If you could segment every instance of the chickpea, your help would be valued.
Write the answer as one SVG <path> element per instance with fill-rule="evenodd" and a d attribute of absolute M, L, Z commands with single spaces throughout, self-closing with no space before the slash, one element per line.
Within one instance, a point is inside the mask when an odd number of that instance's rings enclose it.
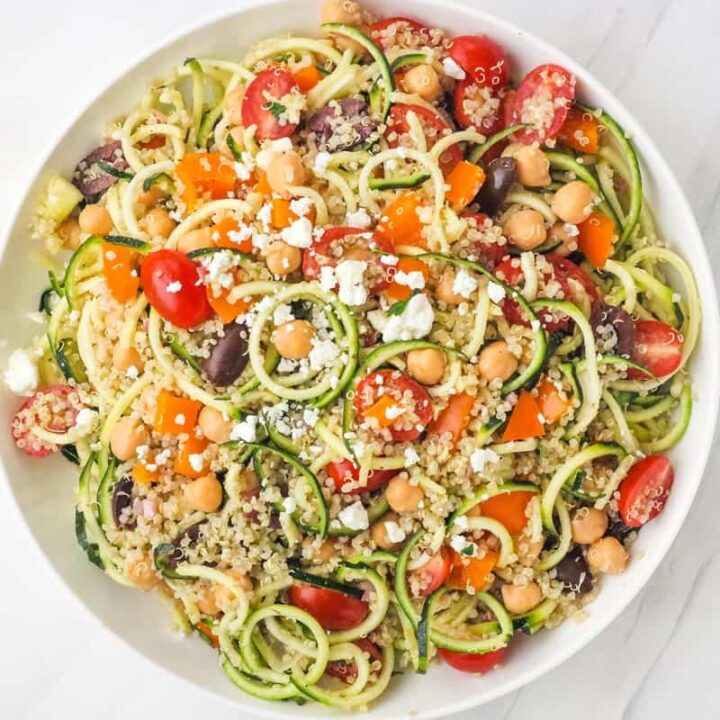
<path fill-rule="evenodd" d="M 571 524 L 572 538 L 576 543 L 589 545 L 595 542 L 604 536 L 609 524 L 609 520 L 607 514 L 601 510 L 594 508 L 585 507 L 580 509 L 574 514 Z"/>
<path fill-rule="evenodd" d="M 584 182 L 578 180 L 567 183 L 556 192 L 551 205 L 552 211 L 562 220 L 568 223 L 577 224 L 588 218 L 593 209 L 594 195 L 592 189 Z"/>
<path fill-rule="evenodd" d="M 292 186 L 303 185 L 306 178 L 306 174 L 304 166 L 298 153 L 291 151 L 286 153 L 276 154 L 272 157 L 267 167 L 266 173 L 267 181 L 271 189 L 283 197 L 287 198 L 290 194 L 288 188 Z"/>
<path fill-rule="evenodd" d="M 302 252 L 299 248 L 289 245 L 282 241 L 276 241 L 268 247 L 265 257 L 265 261 L 268 268 L 273 275 L 280 276 L 285 276 L 294 272 L 299 269 L 302 263 Z"/>
<path fill-rule="evenodd" d="M 242 106 L 246 91 L 245 86 L 239 86 L 228 92 L 223 101 L 223 106 L 226 118 L 231 125 L 239 126 L 243 125 L 242 112 Z"/>
<path fill-rule="evenodd" d="M 147 428 L 138 419 L 127 416 L 118 421 L 111 433 L 110 440 L 110 446 L 113 453 L 119 460 L 124 461 L 134 458 L 138 447 L 149 443 L 150 437 Z"/>
<path fill-rule="evenodd" d="M 611 574 L 621 574 L 626 568 L 629 557 L 627 552 L 621 542 L 614 537 L 608 536 L 595 541 L 589 548 L 587 552 L 587 560 L 590 568 L 596 571 Z"/>
<path fill-rule="evenodd" d="M 362 13 L 359 3 L 354 0 L 324 0 L 321 11 L 321 23 L 339 23 L 358 26 L 362 24 Z M 343 36 L 333 35 L 333 40 L 336 46 L 341 50 L 352 49 L 354 54 L 364 54 L 365 49 L 356 42 Z"/>
<path fill-rule="evenodd" d="M 443 273 L 436 285 L 435 292 L 438 300 L 447 304 L 459 305 L 467 300 L 453 290 L 455 279 L 455 272 L 448 267 Z"/>
<path fill-rule="evenodd" d="M 87 204 L 78 217 L 80 229 L 85 233 L 97 235 L 107 235 L 112 231 L 113 225 L 112 219 L 109 212 L 106 208 L 99 205 Z"/>
<path fill-rule="evenodd" d="M 522 147 L 514 157 L 516 170 L 518 179 L 521 184 L 532 187 L 540 187 L 549 185 L 551 181 L 549 161 L 540 148 L 534 145 L 530 145 Z"/>
<path fill-rule="evenodd" d="M 510 215 L 503 225 L 503 233 L 511 243 L 522 250 L 533 250 L 545 242 L 547 235 L 543 217 L 538 211 L 531 209 L 522 209 Z"/>
<path fill-rule="evenodd" d="M 232 421 L 223 417 L 222 413 L 216 409 L 205 405 L 200 412 L 198 418 L 198 424 L 204 436 L 212 442 L 219 443 L 227 441 L 230 437 L 232 426 Z"/>
<path fill-rule="evenodd" d="M 189 482 L 183 487 L 183 496 L 187 505 L 193 510 L 209 513 L 217 510 L 222 503 L 223 491 L 222 485 L 214 474 L 209 474 Z"/>
<path fill-rule="evenodd" d="M 219 614 L 220 610 L 216 602 L 215 597 L 214 587 L 210 586 L 204 590 L 197 603 L 198 608 L 202 614 L 212 616 Z"/>
<path fill-rule="evenodd" d="M 538 584 L 533 581 L 525 585 L 506 584 L 502 586 L 501 591 L 504 605 L 509 612 L 513 614 L 520 615 L 530 611 L 540 603 L 542 599 L 542 592 Z"/>
<path fill-rule="evenodd" d="M 226 610 L 232 606 L 236 599 L 235 593 L 226 586 L 220 584 L 216 584 L 211 587 L 212 598 L 215 606 L 222 610 Z M 248 577 L 239 571 L 232 568 L 224 571 L 224 572 L 235 580 L 242 590 L 246 592 L 252 592 L 253 588 L 253 583 Z"/>
<path fill-rule="evenodd" d="M 137 349 L 131 346 L 124 346 L 120 344 L 114 348 L 112 356 L 112 364 L 118 370 L 125 373 L 132 367 L 136 368 L 137 372 L 140 373 L 144 367 L 144 363 Z"/>
<path fill-rule="evenodd" d="M 558 221 L 550 228 L 549 237 L 552 241 L 561 243 L 553 252 L 558 255 L 565 257 L 578 249 L 577 236 L 568 232 L 568 227 L 573 228 L 574 226 Z"/>
<path fill-rule="evenodd" d="M 146 191 L 141 188 L 136 195 L 136 202 L 148 208 L 154 207 L 166 194 L 164 190 L 158 184 L 154 184 Z"/>
<path fill-rule="evenodd" d="M 427 349 L 411 350 L 407 355 L 407 368 L 410 375 L 419 382 L 425 385 L 436 385 L 441 381 L 445 373 L 446 363 L 445 353 L 441 350 L 433 348 L 425 348 Z"/>
<path fill-rule="evenodd" d="M 382 549 L 391 551 L 399 548 L 403 543 L 393 543 L 388 536 L 386 525 L 387 522 L 398 522 L 399 518 L 395 513 L 387 513 L 370 527 L 370 535 L 375 544 Z"/>
<path fill-rule="evenodd" d="M 157 575 L 151 559 L 148 555 L 144 555 L 139 558 L 129 561 L 126 566 L 126 575 L 132 583 L 144 591 L 148 591 L 156 587 L 161 582 Z"/>
<path fill-rule="evenodd" d="M 57 232 L 61 239 L 63 248 L 70 250 L 76 249 L 81 243 L 81 229 L 77 218 L 69 217 L 59 225 Z"/>
<path fill-rule="evenodd" d="M 295 360 L 299 360 L 307 357 L 312 349 L 312 341 L 316 336 L 315 330 L 311 324 L 304 320 L 294 320 L 283 324 L 278 327 L 273 334 L 272 341 L 278 351 L 282 357 Z"/>
<path fill-rule="evenodd" d="M 178 240 L 177 246 L 177 250 L 186 254 L 198 249 L 211 247 L 213 244 L 212 237 L 212 230 L 209 226 L 189 231 Z"/>
<path fill-rule="evenodd" d="M 386 489 L 385 494 L 388 503 L 393 510 L 399 513 L 404 512 L 413 512 L 418 509 L 423 500 L 425 495 L 422 489 L 416 485 L 411 484 L 409 480 L 399 475 L 391 479 Z"/>
<path fill-rule="evenodd" d="M 416 94 L 429 103 L 438 99 L 442 94 L 442 89 L 437 72 L 430 64 L 419 64 L 414 66 L 403 75 L 401 82 L 402 87 L 407 93 Z"/>
<path fill-rule="evenodd" d="M 324 564 L 334 559 L 337 555 L 337 550 L 334 543 L 329 540 L 324 540 L 317 549 L 313 549 L 313 559 L 318 563 Z"/>
<path fill-rule="evenodd" d="M 142 221 L 145 231 L 153 238 L 159 237 L 162 238 L 167 238 L 175 227 L 175 223 L 170 216 L 167 210 L 163 208 L 156 208 L 149 211 Z"/>
<path fill-rule="evenodd" d="M 485 347 L 480 353 L 478 360 L 477 369 L 480 376 L 488 382 L 498 379 L 504 381 L 508 379 L 517 371 L 518 365 L 518 360 L 511 352 L 506 342 L 502 341 L 495 341 Z"/>

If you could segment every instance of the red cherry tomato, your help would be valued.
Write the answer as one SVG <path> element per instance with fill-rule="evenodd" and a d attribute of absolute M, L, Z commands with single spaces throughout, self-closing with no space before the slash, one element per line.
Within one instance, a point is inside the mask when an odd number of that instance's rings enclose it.
<path fill-rule="evenodd" d="M 419 591 L 419 596 L 427 596 L 443 585 L 449 575 L 452 568 L 453 561 L 452 554 L 443 546 L 439 551 L 432 556 L 425 564 L 411 573 L 420 583 L 421 587 Z"/>
<path fill-rule="evenodd" d="M 345 594 L 340 591 L 303 584 L 294 584 L 287 590 L 290 603 L 310 613 L 326 630 L 346 630 L 357 626 L 368 616 L 369 606 L 367 602 Z"/>
<path fill-rule="evenodd" d="M 418 105 L 395 104 L 392 108 L 388 119 L 386 137 L 389 147 L 394 148 L 400 146 L 402 137 L 409 132 L 410 126 L 407 120 L 408 113 L 413 112 L 417 117 L 423 129 L 429 150 L 439 140 L 454 129 L 437 113 Z M 462 152 L 458 144 L 453 144 L 440 158 L 440 165 L 444 175 L 448 174 L 462 158 Z"/>
<path fill-rule="evenodd" d="M 491 652 L 479 654 L 461 653 L 439 648 L 438 651 L 441 658 L 449 665 L 454 668 L 463 672 L 472 673 L 485 673 L 495 669 L 503 660 L 506 654 L 507 648 L 501 648 Z"/>
<path fill-rule="evenodd" d="M 489 90 L 482 87 L 471 79 L 467 78 L 456 84 L 454 91 L 454 115 L 459 125 L 464 128 L 473 128 L 487 136 L 491 135 L 503 128 L 502 105 L 502 99 Z"/>
<path fill-rule="evenodd" d="M 330 463 L 327 467 L 328 472 L 334 482 L 335 488 L 338 492 L 351 495 L 374 491 L 386 485 L 399 471 L 395 470 L 379 470 L 370 472 L 365 487 L 358 487 L 348 490 L 343 490 L 344 486 L 351 482 L 356 482 L 359 477 L 360 469 L 349 460 L 342 460 Z"/>
<path fill-rule="evenodd" d="M 566 119 L 575 97 L 575 89 L 576 81 L 574 75 L 560 66 L 551 64 L 539 66 L 528 73 L 520 84 L 510 104 L 508 125 L 527 123 L 533 126 L 515 134 L 516 140 L 525 144 L 540 143 L 557 137 Z"/>
<path fill-rule="evenodd" d="M 663 377 L 672 373 L 678 368 L 682 359 L 683 339 L 679 332 L 665 323 L 655 320 L 640 320 L 635 322 L 635 344 L 632 355 L 634 360 L 645 367 L 657 377 Z M 628 372 L 628 378 L 638 380 L 647 380 L 648 376 L 640 370 L 630 368 Z"/>
<path fill-rule="evenodd" d="M 514 287 L 518 287 L 522 284 L 524 277 L 522 270 L 517 259 L 509 257 L 496 266 L 495 272 L 503 277 L 506 283 Z M 509 323 L 529 327 L 530 324 L 521 308 L 515 300 L 507 297 L 501 301 L 501 309 Z M 564 316 L 558 317 L 549 311 L 543 309 L 538 314 L 538 318 L 545 329 L 550 332 L 555 332 L 567 328 L 571 322 Z M 554 264 L 552 264 L 552 272 L 545 271 L 539 274 L 543 287 L 553 280 L 559 284 L 563 295 L 568 300 L 571 296 L 571 291 L 567 281 L 567 274 L 557 271 Z"/>
<path fill-rule="evenodd" d="M 29 456 L 39 458 L 45 457 L 59 450 L 59 445 L 50 444 L 35 436 L 31 431 L 31 427 L 40 427 L 51 432 L 64 433 L 74 426 L 80 405 L 80 401 L 73 386 L 66 385 L 52 385 L 37 392 L 25 399 L 11 421 L 11 434 L 17 447 Z M 44 425 L 43 419 L 50 412 L 51 421 Z"/>
<path fill-rule="evenodd" d="M 402 414 L 387 427 L 394 441 L 399 442 L 411 441 L 420 436 L 432 418 L 432 407 L 430 395 L 424 387 L 397 370 L 379 370 L 369 374 L 357 385 L 353 402 L 359 423 L 364 420 L 366 411 L 384 395 L 389 396 L 406 412 Z M 409 426 L 405 417 L 411 413 L 416 417 Z M 407 391 L 410 395 L 410 399 L 403 396 Z"/>
<path fill-rule="evenodd" d="M 460 36 L 453 39 L 449 52 L 452 59 L 481 87 L 489 87 L 496 91 L 502 89 L 507 85 L 510 72 L 510 66 L 507 54 L 498 44 L 486 36 L 473 35 L 471 36 Z"/>
<path fill-rule="evenodd" d="M 619 487 L 619 511 L 625 526 L 632 528 L 638 528 L 655 518 L 664 508 L 670 493 L 674 480 L 674 471 L 669 460 L 664 455 L 650 455 L 633 465 L 628 474 Z"/>
<path fill-rule="evenodd" d="M 545 257 L 553 266 L 556 277 L 564 276 L 565 280 L 573 280 L 582 286 L 592 302 L 599 300 L 600 296 L 597 287 L 589 275 L 580 267 L 570 260 L 561 256 L 554 254 L 550 254 Z"/>
<path fill-rule="evenodd" d="M 330 661 L 326 668 L 326 673 L 331 676 L 339 679 L 350 685 L 357 677 L 357 668 L 354 662 L 338 661 Z M 366 638 L 362 638 L 354 641 L 354 643 L 370 656 L 372 661 L 378 662 L 382 662 L 383 656 L 379 647 L 373 642 Z"/>
<path fill-rule="evenodd" d="M 385 50 L 392 47 L 409 48 L 424 46 L 439 46 L 442 42 L 442 34 L 432 35 L 429 27 L 415 20 L 400 16 L 382 19 L 371 26 L 371 38 Z"/>
<path fill-rule="evenodd" d="M 251 124 L 256 126 L 256 138 L 260 140 L 272 140 L 291 136 L 297 127 L 297 123 L 283 122 L 268 108 L 273 99 L 279 101 L 285 96 L 294 91 L 299 92 L 299 88 L 294 78 L 287 70 L 280 68 L 274 68 L 260 72 L 248 86 L 243 101 L 241 110 L 243 125 L 248 128 Z"/>
<path fill-rule="evenodd" d="M 478 240 L 473 243 L 470 255 L 468 259 L 477 262 L 484 267 L 492 271 L 508 254 L 508 245 L 500 245 L 495 242 L 482 242 Z M 478 229 L 481 230 L 488 219 L 487 215 L 480 213 L 476 214 L 469 214 L 462 216 Z"/>
<path fill-rule="evenodd" d="M 149 254 L 144 259 L 141 266 L 141 279 L 144 290 L 149 302 L 165 320 L 178 327 L 188 329 L 196 326 L 212 317 L 213 311 L 208 301 L 206 291 L 197 265 L 184 254 L 175 250 L 164 249 Z"/>

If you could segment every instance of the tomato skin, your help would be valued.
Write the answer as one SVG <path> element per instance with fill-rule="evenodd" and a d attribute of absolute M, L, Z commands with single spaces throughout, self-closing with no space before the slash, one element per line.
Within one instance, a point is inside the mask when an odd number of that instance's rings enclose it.
<path fill-rule="evenodd" d="M 625 478 L 620 485 L 619 511 L 624 524 L 631 528 L 638 528 L 655 518 L 664 508 L 670 494 L 674 481 L 674 470 L 668 458 L 662 455 L 649 455 L 633 465 Z"/>
<path fill-rule="evenodd" d="M 344 492 L 343 487 L 349 481 L 357 481 L 360 471 L 359 467 L 349 460 L 345 459 L 340 461 L 333 462 L 328 464 L 327 469 L 335 485 L 335 489 L 339 492 L 349 495 L 356 495 L 377 490 L 386 485 L 399 471 L 395 470 L 378 470 L 370 472 L 368 478 L 366 487 L 359 487 Z"/>
<path fill-rule="evenodd" d="M 267 95 L 279 99 L 295 90 L 299 91 L 297 83 L 291 74 L 287 70 L 280 68 L 274 68 L 260 72 L 248 86 L 243 101 L 241 111 L 244 126 L 257 125 L 256 136 L 259 140 L 273 140 L 291 136 L 297 128 L 297 124 L 288 122 L 282 126 L 279 121 L 267 107 L 268 101 Z"/>
<path fill-rule="evenodd" d="M 416 412 L 419 421 L 409 429 L 398 429 L 392 424 L 387 428 L 395 442 L 405 442 L 414 440 L 420 436 L 432 419 L 432 405 L 430 395 L 424 387 L 407 376 L 396 370 L 380 370 L 370 373 L 361 380 L 356 389 L 353 402 L 358 421 L 362 422 L 366 407 L 364 403 L 363 396 L 367 388 L 382 388 L 394 390 L 402 394 L 408 391 L 412 394 Z M 394 393 L 389 393 L 392 397 Z"/>
<path fill-rule="evenodd" d="M 658 320 L 640 320 L 635 322 L 635 346 L 632 354 L 633 360 L 644 366 L 657 377 L 663 377 L 672 373 L 678 368 L 682 360 L 683 339 L 681 334 L 669 325 Z M 648 380 L 648 375 L 639 370 L 630 367 L 628 371 L 628 378 L 636 380 Z"/>
<path fill-rule="evenodd" d="M 472 247 L 472 255 L 476 256 L 476 262 L 486 268 L 492 271 L 499 265 L 504 258 L 508 256 L 508 246 L 495 243 L 484 243 L 477 241 Z M 488 219 L 487 215 L 483 213 L 465 214 L 463 218 L 473 221 L 478 229 L 482 228 Z"/>
<path fill-rule="evenodd" d="M 522 123 L 523 105 L 541 95 L 549 96 L 547 100 L 552 100 L 555 109 L 551 120 L 541 128 L 531 128 L 518 132 L 514 136 L 517 141 L 525 144 L 540 143 L 556 138 L 564 124 L 575 97 L 576 78 L 568 71 L 560 66 L 552 64 L 545 64 L 537 67 L 529 72 L 522 81 L 509 105 L 508 111 L 509 119 L 508 125 Z"/>
<path fill-rule="evenodd" d="M 452 128 L 448 124 L 439 114 L 421 106 L 402 104 L 394 104 L 392 108 L 387 123 L 386 137 L 389 147 L 394 148 L 400 146 L 400 137 L 408 132 L 410 127 L 407 120 L 407 116 L 409 112 L 415 113 L 423 128 L 429 149 L 448 132 L 452 132 Z M 439 163 L 444 175 L 448 174 L 462 158 L 462 152 L 458 145 L 454 143 L 440 158 Z"/>
<path fill-rule="evenodd" d="M 449 52 L 453 60 L 481 87 L 487 87 L 497 90 L 504 88 L 508 82 L 510 71 L 509 58 L 503 49 L 495 42 L 486 36 L 476 35 L 469 36 L 458 36 L 453 39 Z"/>
<path fill-rule="evenodd" d="M 53 395 L 56 401 L 65 401 L 67 406 L 68 417 L 61 421 L 59 417 L 53 415 L 53 420 L 45 429 L 52 432 L 62 433 L 66 432 L 75 424 L 78 408 L 69 401 L 69 395 L 76 390 L 73 386 L 55 384 L 39 390 L 25 399 L 11 421 L 10 429 L 13 440 L 20 450 L 30 457 L 39 458 L 47 457 L 60 449 L 59 445 L 50 445 L 34 437 L 29 429 L 24 429 L 28 419 L 34 419 L 36 414 L 32 412 L 38 402 L 48 395 Z M 18 446 L 20 441 L 24 441 L 24 447 Z"/>
<path fill-rule="evenodd" d="M 189 329 L 209 320 L 213 315 L 213 311 L 208 301 L 205 286 L 202 282 L 198 266 L 184 254 L 175 250 L 164 249 L 149 254 L 144 259 L 141 266 L 141 279 L 144 290 L 149 302 L 165 320 L 180 328 Z M 168 292 L 168 286 L 177 282 L 182 286 L 178 292 Z"/>
<path fill-rule="evenodd" d="M 443 661 L 455 669 L 464 672 L 481 674 L 494 670 L 503 660 L 507 652 L 507 648 L 502 648 L 487 653 L 477 654 L 463 653 L 451 651 L 443 648 L 438 648 L 438 652 Z"/>
<path fill-rule="evenodd" d="M 570 260 L 559 255 L 554 254 L 550 254 L 545 257 L 552 264 L 556 277 L 563 275 L 566 279 L 572 279 L 580 284 L 593 302 L 600 299 L 599 290 L 589 275 L 580 267 Z"/>
<path fill-rule="evenodd" d="M 411 574 L 424 584 L 420 587 L 419 595 L 424 597 L 429 595 L 444 584 L 450 573 L 452 566 L 452 555 L 445 547 L 441 547 L 439 551 L 432 556 L 425 565 L 412 571 Z"/>
<path fill-rule="evenodd" d="M 459 125 L 464 128 L 474 128 L 479 132 L 487 136 L 494 134 L 503 128 L 502 107 L 503 104 L 501 100 L 496 111 L 488 114 L 487 116 L 482 118 L 479 122 L 467 113 L 465 107 L 465 102 L 470 96 L 479 94 L 481 87 L 470 78 L 467 78 L 457 83 L 453 92 L 453 98 L 454 116 Z"/>
<path fill-rule="evenodd" d="M 327 664 L 326 673 L 331 676 L 339 679 L 348 684 L 351 684 L 357 676 L 357 669 L 354 662 L 336 661 L 332 661 Z M 383 656 L 379 647 L 373 642 L 367 638 L 361 638 L 352 642 L 365 652 L 370 655 L 372 662 L 382 662 Z"/>
<path fill-rule="evenodd" d="M 350 596 L 336 590 L 303 584 L 293 584 L 288 590 L 288 596 L 291 604 L 304 610 L 310 614 L 327 630 L 346 630 L 357 626 L 367 617 L 369 610 L 368 602 Z"/>

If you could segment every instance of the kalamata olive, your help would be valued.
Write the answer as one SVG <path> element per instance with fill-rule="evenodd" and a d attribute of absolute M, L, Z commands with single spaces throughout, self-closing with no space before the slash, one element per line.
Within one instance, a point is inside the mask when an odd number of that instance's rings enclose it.
<path fill-rule="evenodd" d="M 608 305 L 601 302 L 597 302 L 593 305 L 590 320 L 591 326 L 598 341 L 598 347 L 600 351 L 622 356 L 631 356 L 634 348 L 635 340 L 635 325 L 631 315 L 621 308 Z"/>
<path fill-rule="evenodd" d="M 323 151 L 334 152 L 348 150 L 368 141 L 377 134 L 378 126 L 368 115 L 368 105 L 364 100 L 349 98 L 338 100 L 334 100 L 310 117 L 307 123 L 307 128 L 315 134 L 317 138 L 318 150 Z"/>
<path fill-rule="evenodd" d="M 218 338 L 217 343 L 212 349 L 210 356 L 203 362 L 203 373 L 211 383 L 221 387 L 229 386 L 240 376 L 247 365 L 249 360 L 247 352 L 248 348 L 247 338 L 248 332 L 246 325 L 231 322 L 223 327 L 224 335 Z"/>
<path fill-rule="evenodd" d="M 135 517 L 127 518 L 123 520 L 122 516 L 132 504 L 132 492 L 134 485 L 132 478 L 128 475 L 124 475 L 116 484 L 112 496 L 112 512 L 114 523 L 118 528 L 131 530 L 135 528 L 137 524 Z"/>
<path fill-rule="evenodd" d="M 202 523 L 197 523 L 190 526 L 176 537 L 172 544 L 172 551 L 166 557 L 165 563 L 169 567 L 173 569 L 181 562 L 185 560 L 185 548 L 194 546 L 200 537 Z"/>
<path fill-rule="evenodd" d="M 625 525 L 619 517 L 617 518 L 611 518 L 610 523 L 606 532 L 605 535 L 613 537 L 622 542 L 632 533 L 637 532 L 637 528 L 631 528 Z"/>
<path fill-rule="evenodd" d="M 95 196 L 104 192 L 116 182 L 118 178 L 102 169 L 98 163 L 103 162 L 113 166 L 119 171 L 127 170 L 128 165 L 122 153 L 121 143 L 117 141 L 106 144 L 97 148 L 80 161 L 75 169 L 72 182 L 81 192 L 87 198 Z"/>
<path fill-rule="evenodd" d="M 488 215 L 492 216 L 498 211 L 517 178 L 515 159 L 508 157 L 501 157 L 493 160 L 487 166 L 485 181 L 477 197 L 481 210 Z"/>
<path fill-rule="evenodd" d="M 568 553 L 556 567 L 556 578 L 562 582 L 566 591 L 579 595 L 585 594 L 591 591 L 593 587 L 593 579 L 584 556 L 580 547 L 576 547 Z"/>

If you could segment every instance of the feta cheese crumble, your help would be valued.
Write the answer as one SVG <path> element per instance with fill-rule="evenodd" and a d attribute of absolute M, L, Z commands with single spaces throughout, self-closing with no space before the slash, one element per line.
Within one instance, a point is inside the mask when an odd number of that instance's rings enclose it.
<path fill-rule="evenodd" d="M 346 304 L 352 306 L 356 306 L 363 305 L 367 300 L 367 291 L 364 285 L 364 273 L 367 268 L 367 264 L 365 261 L 351 260 L 347 260 L 338 264 L 335 270 L 335 274 L 339 287 L 338 295 L 340 300 Z"/>
<path fill-rule="evenodd" d="M 422 272 L 418 271 L 412 271 L 408 272 L 402 271 L 397 271 L 394 276 L 393 279 L 395 283 L 406 286 L 410 288 L 419 290 L 425 288 L 425 278 Z"/>
<path fill-rule="evenodd" d="M 248 415 L 240 422 L 233 425 L 230 435 L 230 440 L 241 440 L 245 442 L 255 442 L 257 439 L 257 428 L 259 419 L 258 416 Z"/>
<path fill-rule="evenodd" d="M 449 77 L 456 80 L 464 80 L 466 77 L 466 73 L 457 63 L 452 57 L 447 57 L 443 59 L 442 63 L 445 74 Z"/>
<path fill-rule="evenodd" d="M 345 221 L 348 226 L 360 228 L 368 228 L 372 223 L 372 219 L 365 208 L 358 208 L 356 211 L 347 213 Z"/>
<path fill-rule="evenodd" d="M 477 280 L 465 270 L 461 269 L 456 275 L 453 284 L 452 291 L 464 298 L 468 299 L 477 288 L 478 284 Z"/>
<path fill-rule="evenodd" d="M 385 521 L 384 524 L 388 539 L 393 543 L 399 543 L 404 541 L 406 537 L 406 534 L 396 521 Z"/>
<path fill-rule="evenodd" d="M 175 281 L 167 284 L 166 290 L 168 293 L 175 294 L 180 292 L 182 288 L 182 283 L 179 281 Z"/>
<path fill-rule="evenodd" d="M 500 285 L 492 281 L 488 283 L 487 291 L 488 289 L 488 295 L 490 299 L 493 303 L 498 304 L 504 299 L 506 294 L 504 288 Z"/>
<path fill-rule="evenodd" d="M 420 459 L 419 455 L 415 449 L 411 447 L 409 447 L 404 450 L 405 466 L 407 468 L 412 466 L 418 464 Z"/>
<path fill-rule="evenodd" d="M 305 217 L 301 217 L 294 221 L 290 226 L 283 229 L 280 235 L 282 240 L 289 245 L 303 249 L 311 246 L 313 241 L 313 226 L 309 219 Z"/>
<path fill-rule="evenodd" d="M 367 511 L 362 502 L 358 500 L 354 503 L 346 507 L 338 513 L 338 517 L 341 523 L 352 530 L 365 530 L 369 528 L 369 521 Z"/>
<path fill-rule="evenodd" d="M 425 337 L 430 333 L 434 320 L 434 313 L 430 303 L 424 294 L 419 294 L 410 298 L 400 314 L 387 316 L 377 311 L 368 312 L 368 319 L 375 329 L 382 333 L 384 343 L 400 340 L 406 341 Z"/>
<path fill-rule="evenodd" d="M 472 468 L 475 473 L 483 473 L 487 464 L 494 464 L 499 461 L 500 457 L 496 452 L 490 449 L 482 448 L 478 448 L 470 455 L 470 463 Z"/>
<path fill-rule="evenodd" d="M 37 389 L 39 381 L 39 376 L 37 367 L 35 362 L 31 355 L 24 349 L 17 349 L 9 356 L 7 368 L 3 375 L 5 383 L 12 392 L 18 395 L 25 396 L 29 396 Z"/>

